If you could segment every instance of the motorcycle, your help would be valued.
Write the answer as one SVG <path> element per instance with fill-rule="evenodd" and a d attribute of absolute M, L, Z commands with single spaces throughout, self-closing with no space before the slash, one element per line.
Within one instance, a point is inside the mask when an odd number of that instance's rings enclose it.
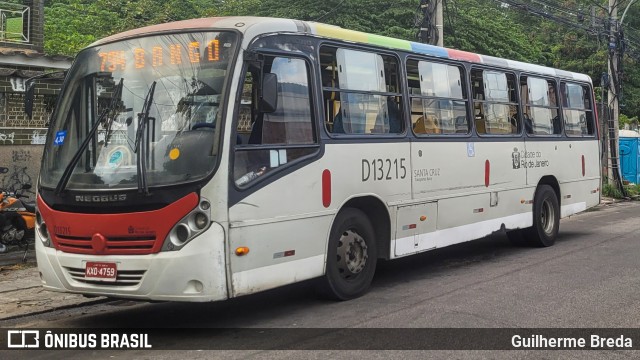
<path fill-rule="evenodd" d="M 29 246 L 29 240 L 34 240 L 35 220 L 35 204 L 24 201 L 20 199 L 30 197 L 23 193 L 31 188 L 31 184 L 24 184 L 19 191 L 11 192 L 3 190 L 0 194 L 0 253 L 8 252 L 9 246 L 17 246 L 25 250 L 22 261 L 25 262 Z M 9 172 L 7 168 L 0 167 L 0 173 L 4 173 Z"/>

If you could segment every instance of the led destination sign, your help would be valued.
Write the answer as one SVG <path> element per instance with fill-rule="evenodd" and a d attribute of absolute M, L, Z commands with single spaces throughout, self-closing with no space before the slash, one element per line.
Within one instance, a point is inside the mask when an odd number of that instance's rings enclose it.
<path fill-rule="evenodd" d="M 171 44 L 162 46 L 158 45 L 147 48 L 138 47 L 127 50 L 118 50 L 102 52 L 98 52 L 100 63 L 100 71 L 124 71 L 129 63 L 133 63 L 136 69 L 155 68 L 170 65 L 179 65 L 185 63 L 216 62 L 220 60 L 219 39 L 214 39 L 205 44 L 197 41 L 193 41 L 185 44 Z"/>

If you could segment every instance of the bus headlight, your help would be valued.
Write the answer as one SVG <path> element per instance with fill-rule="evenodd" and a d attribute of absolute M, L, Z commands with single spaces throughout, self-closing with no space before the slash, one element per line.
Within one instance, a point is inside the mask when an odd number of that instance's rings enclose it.
<path fill-rule="evenodd" d="M 205 231 L 211 224 L 210 207 L 210 202 L 202 197 L 199 205 L 193 210 L 179 221 L 170 231 L 162 247 L 162 251 L 176 251 L 181 249 L 186 244 L 201 233 Z"/>
<path fill-rule="evenodd" d="M 206 215 L 200 212 L 197 212 L 195 216 L 195 224 L 198 229 L 202 229 L 206 227 L 209 222 L 209 220 Z"/>
<path fill-rule="evenodd" d="M 48 247 L 51 245 L 50 237 L 47 228 L 46 224 L 42 218 L 41 214 L 37 210 L 36 213 L 36 229 L 38 233 L 43 244 L 44 245 Z"/>

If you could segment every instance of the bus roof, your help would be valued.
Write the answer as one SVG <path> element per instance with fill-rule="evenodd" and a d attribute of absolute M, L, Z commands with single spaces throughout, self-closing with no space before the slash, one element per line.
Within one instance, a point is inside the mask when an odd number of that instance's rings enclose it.
<path fill-rule="evenodd" d="M 183 30 L 232 29 L 237 30 L 245 34 L 245 41 L 249 41 L 259 34 L 272 33 L 304 33 L 339 40 L 372 45 L 429 55 L 436 57 L 497 66 L 546 75 L 591 82 L 591 78 L 587 75 L 523 62 L 500 58 L 447 48 L 345 29 L 340 27 L 326 24 L 288 19 L 259 17 L 214 17 L 212 18 L 202 18 L 166 23 L 144 27 L 113 35 L 95 42 L 90 46 L 95 46 L 132 37 Z"/>

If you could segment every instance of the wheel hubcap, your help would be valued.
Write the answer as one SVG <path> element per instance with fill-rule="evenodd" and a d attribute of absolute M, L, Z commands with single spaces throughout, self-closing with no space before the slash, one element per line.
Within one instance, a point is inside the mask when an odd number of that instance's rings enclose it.
<path fill-rule="evenodd" d="M 367 245 L 365 240 L 358 233 L 353 230 L 347 230 L 342 235 L 338 243 L 337 256 L 338 270 L 343 278 L 348 279 L 360 273 L 364 268 L 368 258 Z"/>
<path fill-rule="evenodd" d="M 547 235 L 551 235 L 553 231 L 555 219 L 555 210 L 551 203 L 549 199 L 545 199 L 542 204 L 541 212 L 540 216 L 541 216 L 540 223 L 544 231 Z"/>

